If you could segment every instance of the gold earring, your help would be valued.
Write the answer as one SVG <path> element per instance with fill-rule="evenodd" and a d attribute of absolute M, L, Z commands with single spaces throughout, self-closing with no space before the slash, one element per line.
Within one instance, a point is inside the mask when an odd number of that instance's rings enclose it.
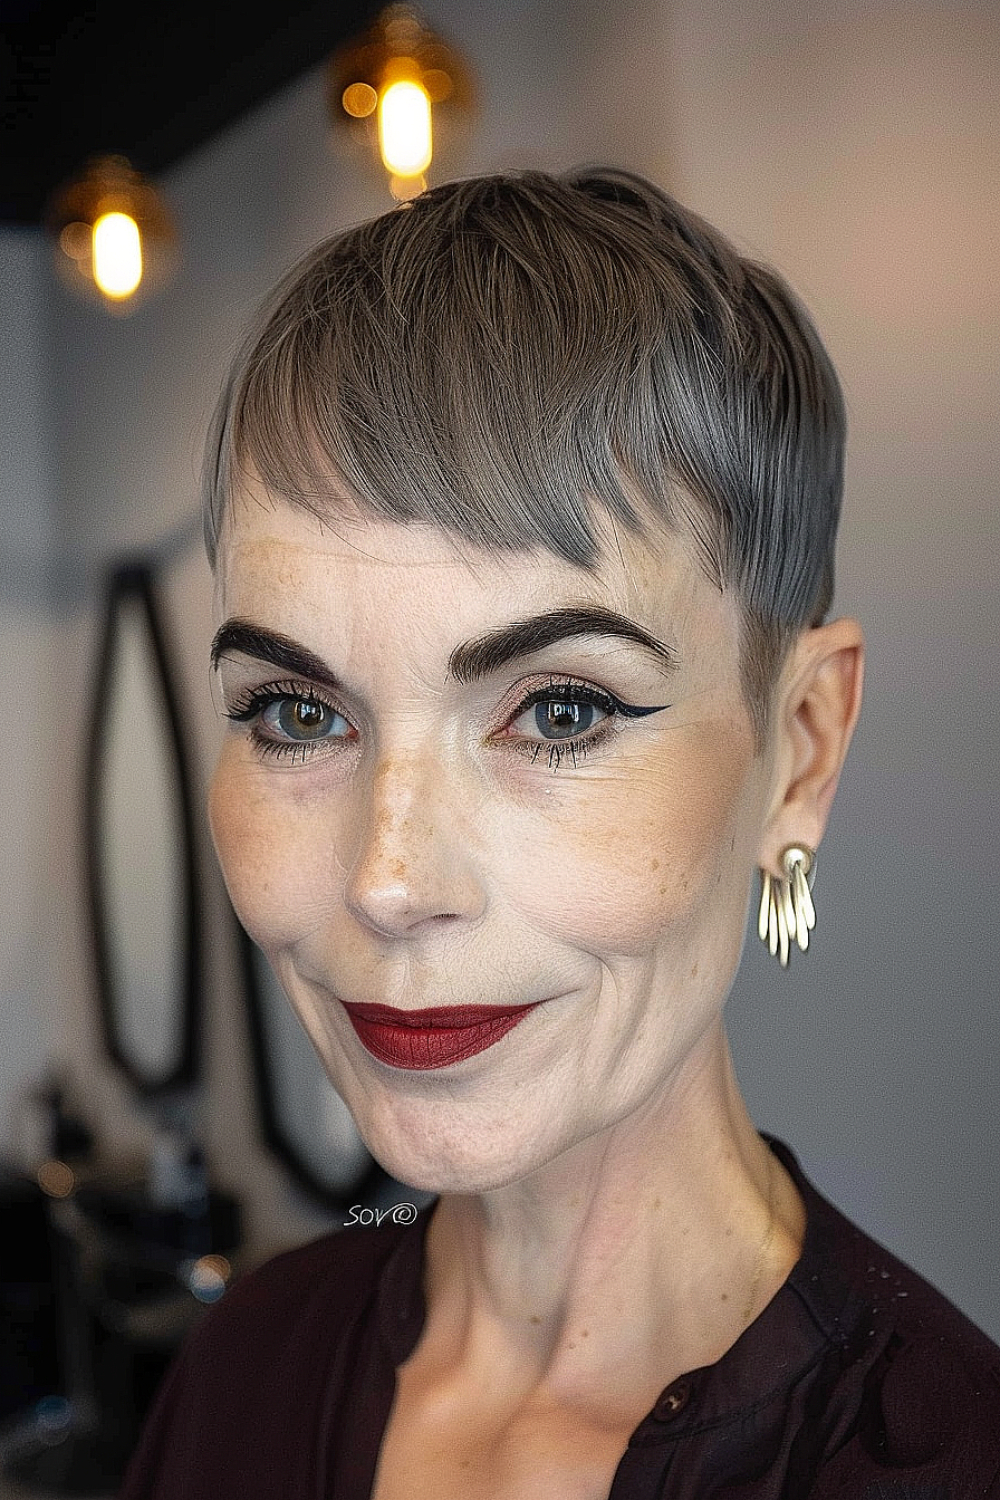
<path fill-rule="evenodd" d="M 816 856 L 806 845 L 789 845 L 781 854 L 780 861 L 783 873 L 782 877 L 772 877 L 768 871 L 761 870 L 762 885 L 758 921 L 758 933 L 772 956 L 777 956 L 783 968 L 788 967 L 792 939 L 796 941 L 801 951 L 808 951 L 809 934 L 815 927 L 816 915 L 810 889 L 814 876 Z"/>

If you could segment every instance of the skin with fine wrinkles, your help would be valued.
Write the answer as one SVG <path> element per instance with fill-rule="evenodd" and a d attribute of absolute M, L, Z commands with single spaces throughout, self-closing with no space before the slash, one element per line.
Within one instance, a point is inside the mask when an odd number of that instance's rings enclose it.
<path fill-rule="evenodd" d="M 721 1011 L 738 962 L 754 871 L 794 838 L 818 845 L 859 703 L 861 635 L 851 621 L 834 622 L 800 636 L 780 676 L 768 742 L 760 748 L 741 685 L 738 605 L 709 580 L 682 536 L 605 537 L 600 568 L 588 570 L 541 551 L 491 554 L 429 527 L 361 519 L 340 496 L 327 525 L 257 488 L 234 503 L 216 573 L 218 622 L 245 620 L 314 654 L 343 694 L 295 679 L 243 650 L 223 650 L 217 667 L 222 702 L 230 715 L 211 795 L 212 830 L 237 913 L 266 953 L 371 1152 L 398 1179 L 443 1195 L 427 1235 L 427 1326 L 404 1369 L 383 1453 L 378 1500 L 406 1491 L 414 1451 L 460 1453 L 469 1430 L 483 1431 L 483 1493 L 492 1493 L 503 1453 L 529 1454 L 537 1431 L 604 1433 L 590 1457 L 598 1477 L 669 1378 L 717 1359 L 742 1331 L 747 1291 L 763 1307 L 797 1258 L 804 1223 L 796 1190 L 753 1130 L 732 1074 Z M 534 1006 L 492 1044 L 440 1067 L 396 1066 L 365 1046 L 343 1004 L 395 1007 Z M 560 641 L 468 683 L 448 671 L 458 646 L 545 610 L 596 606 L 616 611 L 671 648 L 668 661 L 630 640 L 585 636 Z M 650 714 L 611 723 L 598 712 L 574 754 L 552 759 L 527 698 L 586 683 Z M 322 712 L 323 739 L 275 752 L 273 714 L 252 709 L 267 690 Z M 474 1494 L 474 1472 L 463 1467 L 453 1480 Z M 431 1463 L 427 1493 L 447 1476 Z M 474 1391 L 490 1392 L 472 1416 Z"/>
<path fill-rule="evenodd" d="M 447 682 L 445 665 L 452 645 L 525 608 L 594 595 L 595 585 L 578 570 L 545 556 L 523 564 L 481 557 L 471 574 L 447 541 L 424 538 L 427 561 L 414 565 L 414 538 L 406 528 L 371 526 L 378 556 L 360 555 L 280 505 L 265 513 L 245 507 L 226 550 L 219 582 L 225 615 L 250 613 L 310 646 L 372 702 L 372 754 L 347 749 L 295 769 L 255 763 L 244 736 L 228 737 L 213 806 L 217 840 L 247 925 L 275 961 L 363 1131 L 379 1129 L 379 1157 L 398 1152 L 396 1127 L 376 1123 L 380 1090 L 361 1069 L 342 1011 L 329 997 L 415 1007 L 439 1004 L 553 1002 L 593 1039 L 575 1055 L 564 1053 L 533 1109 L 532 1149 L 555 1130 L 546 1095 L 603 1070 L 607 1055 L 617 1055 L 622 1099 L 604 1102 L 609 1114 L 635 1101 L 663 1073 L 663 1036 L 695 1033 L 708 1017 L 690 1001 L 691 969 L 699 967 L 695 986 L 724 992 L 736 962 L 753 858 L 731 859 L 733 842 L 752 837 L 743 804 L 762 778 L 739 688 L 734 614 L 688 558 L 656 600 L 657 622 L 687 632 L 684 665 L 670 677 L 619 644 L 567 647 L 537 666 L 597 678 L 631 702 L 675 701 L 670 711 L 629 725 L 614 748 L 554 774 L 497 747 L 485 751 L 467 744 L 525 665 L 519 662 L 495 688 L 467 691 Z M 445 1140 L 450 1111 L 435 1110 L 433 1162 L 390 1162 L 403 1180 L 434 1187 L 452 1152 L 470 1150 L 467 1112 Z M 496 1131 L 514 1093 L 535 1091 L 513 1057 L 475 1102 L 487 1132 Z M 618 564 L 595 597 L 628 611 L 644 604 L 641 571 L 627 576 Z M 554 1019 L 540 1012 L 520 1045 L 543 1050 Z M 513 1170 L 519 1152 L 499 1151 L 502 1173 Z M 395 1115 L 398 1080 L 393 1079 L 384 1106 Z M 730 912 L 721 953 L 717 912 Z M 253 894 L 263 887 L 268 905 L 258 913 Z M 684 1009 L 659 996 L 684 993 Z M 645 1009 L 649 1036 L 635 1023 Z"/>

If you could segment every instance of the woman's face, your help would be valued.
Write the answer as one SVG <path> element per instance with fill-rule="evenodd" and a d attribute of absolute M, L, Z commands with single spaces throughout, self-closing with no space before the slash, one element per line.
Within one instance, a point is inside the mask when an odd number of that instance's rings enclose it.
<path fill-rule="evenodd" d="M 280 501 L 244 498 L 232 507 L 218 568 L 218 679 L 229 722 L 211 794 L 211 827 L 237 913 L 267 955 L 372 1153 L 400 1180 L 439 1191 L 479 1191 L 518 1179 L 574 1144 L 669 1100 L 717 1024 L 738 959 L 766 801 L 769 756 L 758 756 L 740 686 L 737 607 L 705 578 L 690 548 L 678 537 L 610 539 L 595 575 L 542 552 L 501 556 L 456 543 L 437 530 L 343 517 L 326 528 Z M 405 1025 L 415 1011 L 499 1006 L 504 1013 L 426 1017 L 416 1030 Z"/>

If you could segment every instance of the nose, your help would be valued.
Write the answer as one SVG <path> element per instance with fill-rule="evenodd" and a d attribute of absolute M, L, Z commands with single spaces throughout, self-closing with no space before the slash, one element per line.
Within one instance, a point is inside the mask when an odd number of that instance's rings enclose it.
<path fill-rule="evenodd" d="M 357 843 L 347 875 L 345 893 L 347 907 L 358 920 L 386 936 L 406 937 L 428 924 L 476 920 L 485 908 L 485 895 L 459 805 L 459 793 L 449 783 L 439 763 L 385 757 L 373 769 L 365 806 L 358 809 Z"/>

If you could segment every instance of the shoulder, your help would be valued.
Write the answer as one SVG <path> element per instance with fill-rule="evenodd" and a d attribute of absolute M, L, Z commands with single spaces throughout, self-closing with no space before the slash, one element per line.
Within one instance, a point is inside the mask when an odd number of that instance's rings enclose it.
<path fill-rule="evenodd" d="M 872 1401 L 869 1410 L 876 1451 L 890 1465 L 918 1466 L 933 1462 L 966 1476 L 969 1484 L 1000 1472 L 1000 1349 L 935 1287 L 870 1237 L 854 1229 L 855 1274 L 864 1293 L 868 1327 L 858 1326 L 856 1343 L 875 1342 L 881 1351 L 871 1370 Z"/>
<path fill-rule="evenodd" d="M 928 1280 L 835 1208 L 810 1185 L 806 1203 L 811 1221 L 817 1221 L 818 1238 L 834 1283 L 844 1297 L 844 1308 L 836 1314 L 841 1325 L 850 1318 L 852 1307 L 858 1306 L 873 1329 L 893 1332 L 893 1342 L 899 1351 L 908 1350 L 914 1358 L 932 1348 L 942 1357 L 947 1350 L 960 1359 L 965 1369 L 1000 1390 L 1000 1348 Z"/>
<path fill-rule="evenodd" d="M 386 1267 L 401 1251 L 404 1256 L 420 1237 L 419 1228 L 387 1223 L 376 1228 L 349 1227 L 277 1255 L 241 1277 L 205 1318 L 190 1342 L 203 1354 L 212 1347 L 228 1350 L 251 1337 L 258 1358 L 263 1347 L 298 1341 L 311 1330 L 322 1329 L 327 1340 L 373 1308 Z"/>
<path fill-rule="evenodd" d="M 409 1299 L 418 1317 L 425 1215 L 414 1224 L 348 1228 L 279 1255 L 239 1279 L 192 1333 L 163 1385 L 131 1465 L 121 1500 L 255 1500 L 275 1494 L 308 1495 L 317 1452 L 326 1448 L 330 1424 L 348 1423 L 337 1405 L 359 1387 L 374 1390 L 390 1370 L 393 1341 L 409 1333 L 398 1317 L 398 1307 Z M 365 1423 L 364 1411 L 349 1417 L 355 1430 Z"/>
<path fill-rule="evenodd" d="M 871 1473 L 900 1483 L 908 1475 L 937 1482 L 936 1496 L 1000 1496 L 1000 1348 L 926 1279 L 836 1209 L 808 1182 L 795 1162 L 793 1174 L 805 1202 L 809 1220 L 802 1260 L 790 1280 L 836 1349 L 835 1404 L 852 1433 L 833 1459 L 832 1472 L 846 1469 L 855 1484 Z M 890 1487 L 885 1495 L 902 1495 L 906 1491 Z"/>
<path fill-rule="evenodd" d="M 377 1228 L 347 1227 L 273 1256 L 240 1278 L 215 1310 L 214 1316 L 239 1316 L 246 1311 L 277 1304 L 286 1309 L 296 1304 L 313 1302 L 334 1289 L 343 1290 L 347 1287 L 360 1291 L 377 1284 L 382 1267 L 406 1233 L 406 1229 L 387 1224 Z"/>

